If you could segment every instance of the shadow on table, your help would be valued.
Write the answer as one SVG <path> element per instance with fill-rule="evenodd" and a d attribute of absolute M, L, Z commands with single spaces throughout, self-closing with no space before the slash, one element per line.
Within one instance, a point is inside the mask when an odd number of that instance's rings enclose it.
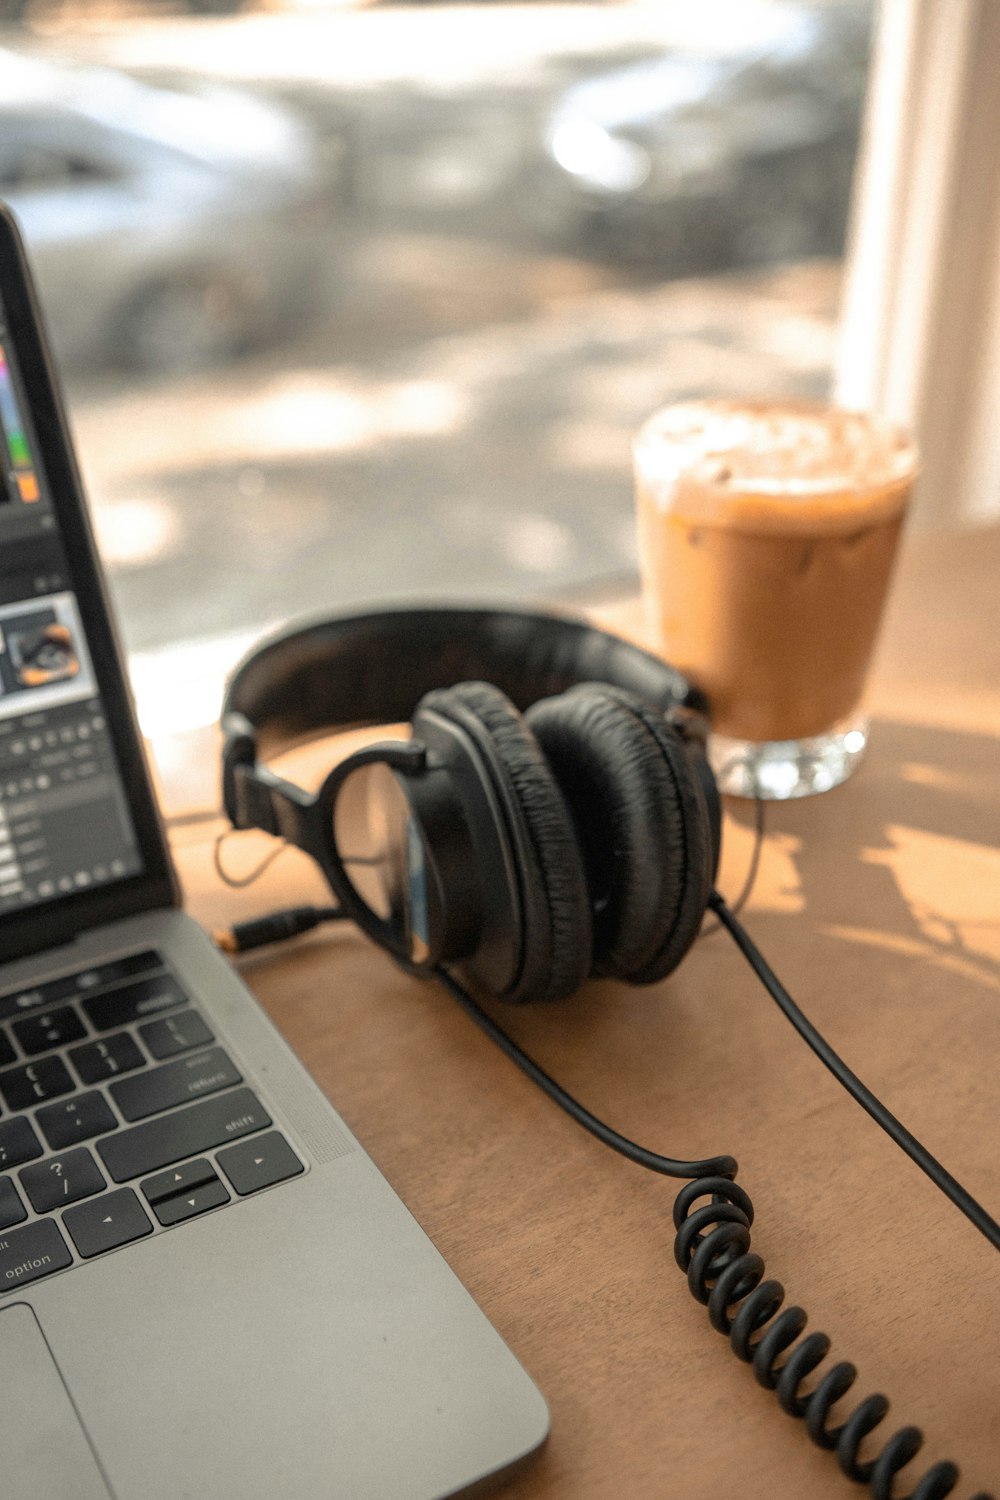
<path fill-rule="evenodd" d="M 859 936 L 867 932 L 906 953 L 912 943 L 943 953 L 966 956 L 1000 976 L 1000 926 L 996 899 L 1000 869 L 1000 798 L 997 780 L 997 741 L 993 736 L 879 720 L 873 726 L 869 755 L 853 780 L 830 794 L 796 803 L 770 804 L 765 812 L 768 838 L 781 840 L 794 873 L 800 904 L 797 923 Z M 732 804 L 730 813 L 743 821 L 749 814 Z"/>

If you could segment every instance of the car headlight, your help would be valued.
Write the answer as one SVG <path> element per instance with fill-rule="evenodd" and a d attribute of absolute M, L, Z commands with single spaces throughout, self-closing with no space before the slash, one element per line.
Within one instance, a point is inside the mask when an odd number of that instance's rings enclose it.
<path fill-rule="evenodd" d="M 592 190 L 613 194 L 633 192 L 640 188 L 650 175 L 652 164 L 648 152 L 636 143 L 616 136 L 604 127 L 590 120 L 569 118 L 555 123 L 549 133 L 548 146 L 552 157 L 565 171 Z"/>

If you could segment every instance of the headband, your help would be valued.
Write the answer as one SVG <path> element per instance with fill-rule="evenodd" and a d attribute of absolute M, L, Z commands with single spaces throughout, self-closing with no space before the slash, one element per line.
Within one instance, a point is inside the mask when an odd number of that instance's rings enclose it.
<path fill-rule="evenodd" d="M 222 716 L 241 715 L 253 727 L 260 757 L 327 731 L 408 720 L 422 697 L 431 689 L 471 680 L 485 680 L 496 686 L 522 711 L 539 699 L 558 694 L 579 682 L 601 681 L 627 689 L 666 711 L 682 707 L 706 714 L 708 701 L 680 672 L 641 648 L 577 619 L 517 610 L 404 607 L 323 620 L 276 635 L 252 651 L 235 670 L 227 686 Z"/>

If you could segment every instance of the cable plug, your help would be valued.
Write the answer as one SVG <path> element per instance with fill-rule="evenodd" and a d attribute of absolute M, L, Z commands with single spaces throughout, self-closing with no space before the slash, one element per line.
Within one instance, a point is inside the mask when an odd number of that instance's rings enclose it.
<path fill-rule="evenodd" d="M 278 910 L 264 916 L 239 923 L 228 929 L 221 929 L 213 933 L 213 939 L 219 948 L 230 954 L 242 953 L 258 947 L 283 941 L 302 934 L 327 921 L 344 920 L 346 916 L 336 907 L 303 906 Z"/>

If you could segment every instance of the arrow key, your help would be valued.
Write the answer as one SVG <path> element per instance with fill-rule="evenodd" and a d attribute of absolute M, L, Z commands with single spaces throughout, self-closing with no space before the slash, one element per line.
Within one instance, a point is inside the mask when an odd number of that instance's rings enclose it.
<path fill-rule="evenodd" d="M 168 1169 L 144 1180 L 141 1187 L 160 1223 L 165 1226 L 173 1225 L 230 1201 L 229 1195 L 208 1159 L 200 1158 Z"/>
<path fill-rule="evenodd" d="M 173 1225 L 230 1202 L 229 1194 L 219 1179 L 211 1181 L 184 1193 L 165 1198 L 153 1204 L 154 1211 L 161 1224 L 165 1226 Z"/>
<path fill-rule="evenodd" d="M 208 1158 L 200 1158 L 170 1168 L 142 1181 L 140 1186 L 149 1203 L 154 1206 L 163 1200 L 186 1192 L 191 1193 L 195 1188 L 218 1180 L 216 1171 Z"/>
<path fill-rule="evenodd" d="M 304 1167 L 279 1131 L 272 1131 L 218 1152 L 218 1161 L 238 1194 L 244 1196 L 304 1172 Z"/>
<path fill-rule="evenodd" d="M 63 1216 L 63 1222 L 81 1256 L 88 1258 L 115 1248 L 152 1233 L 152 1225 L 143 1210 L 135 1193 L 130 1188 L 124 1188 L 66 1210 Z"/>

